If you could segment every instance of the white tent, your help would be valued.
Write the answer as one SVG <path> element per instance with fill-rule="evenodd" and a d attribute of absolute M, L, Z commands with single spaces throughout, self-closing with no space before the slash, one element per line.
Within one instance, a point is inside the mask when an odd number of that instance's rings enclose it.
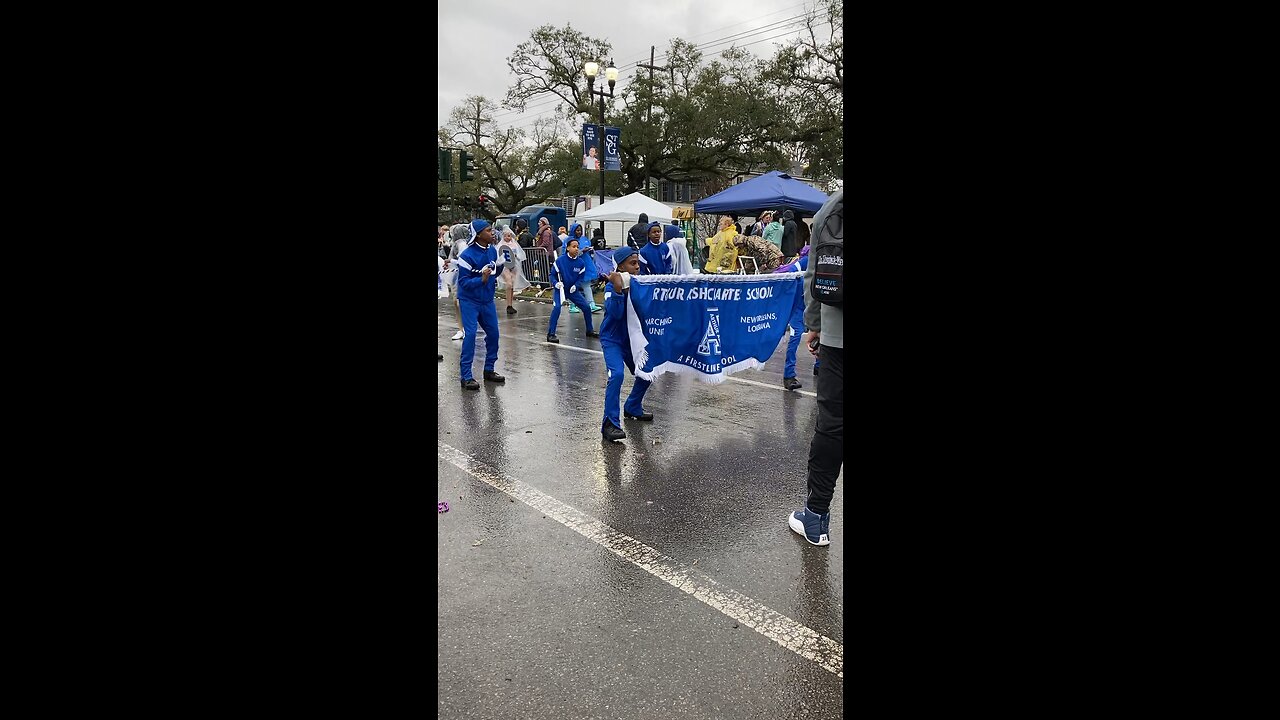
<path fill-rule="evenodd" d="M 572 220 L 576 222 L 581 221 L 618 221 L 636 223 L 640 213 L 646 213 L 650 222 L 657 221 L 671 222 L 673 209 L 639 192 L 634 193 L 609 201 L 592 209 L 576 215 Z"/>

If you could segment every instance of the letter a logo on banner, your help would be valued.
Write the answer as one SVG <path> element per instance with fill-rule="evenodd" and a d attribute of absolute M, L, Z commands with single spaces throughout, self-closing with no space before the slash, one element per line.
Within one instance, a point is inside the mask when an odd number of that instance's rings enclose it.
<path fill-rule="evenodd" d="M 710 315 L 704 336 L 697 349 L 698 353 L 705 356 L 716 355 L 720 355 L 719 317 L 715 314 L 719 308 L 708 308 L 707 310 Z"/>

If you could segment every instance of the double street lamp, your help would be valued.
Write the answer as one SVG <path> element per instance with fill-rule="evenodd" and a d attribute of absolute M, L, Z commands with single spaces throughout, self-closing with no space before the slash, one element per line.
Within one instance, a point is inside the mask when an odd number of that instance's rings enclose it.
<path fill-rule="evenodd" d="M 598 154 L 597 164 L 600 175 L 600 203 L 603 204 L 605 200 L 605 179 L 603 162 L 604 158 L 605 108 L 604 99 L 614 97 L 614 89 L 618 75 L 618 71 L 611 59 L 605 73 L 608 84 L 608 90 L 607 95 L 603 88 L 597 91 L 594 87 L 595 81 L 599 71 L 599 64 L 593 61 L 585 62 L 584 71 L 587 78 L 589 98 L 593 95 L 599 95 L 599 123 L 597 132 Z"/>

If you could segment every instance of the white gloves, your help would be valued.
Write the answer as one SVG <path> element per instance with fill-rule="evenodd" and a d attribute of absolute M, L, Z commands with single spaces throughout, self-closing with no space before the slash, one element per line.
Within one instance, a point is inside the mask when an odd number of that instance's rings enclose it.
<path fill-rule="evenodd" d="M 564 287 L 564 286 L 563 282 L 557 282 L 555 286 L 557 289 L 561 289 L 561 291 Z"/>
<path fill-rule="evenodd" d="M 576 285 L 572 285 L 567 288 L 566 292 L 567 294 L 571 294 L 577 291 L 577 289 Z"/>

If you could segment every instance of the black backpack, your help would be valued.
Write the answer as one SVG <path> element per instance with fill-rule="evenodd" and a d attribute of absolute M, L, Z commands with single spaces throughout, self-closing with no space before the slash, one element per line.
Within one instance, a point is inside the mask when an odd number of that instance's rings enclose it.
<path fill-rule="evenodd" d="M 523 248 L 531 248 L 535 244 L 532 236 L 527 229 L 520 231 L 517 241 L 518 245 Z"/>
<path fill-rule="evenodd" d="M 814 277 L 810 293 L 814 299 L 821 303 L 842 308 L 844 291 L 843 215 L 842 198 L 833 205 L 825 219 L 822 226 L 814 236 L 809 261 L 814 264 Z"/>

